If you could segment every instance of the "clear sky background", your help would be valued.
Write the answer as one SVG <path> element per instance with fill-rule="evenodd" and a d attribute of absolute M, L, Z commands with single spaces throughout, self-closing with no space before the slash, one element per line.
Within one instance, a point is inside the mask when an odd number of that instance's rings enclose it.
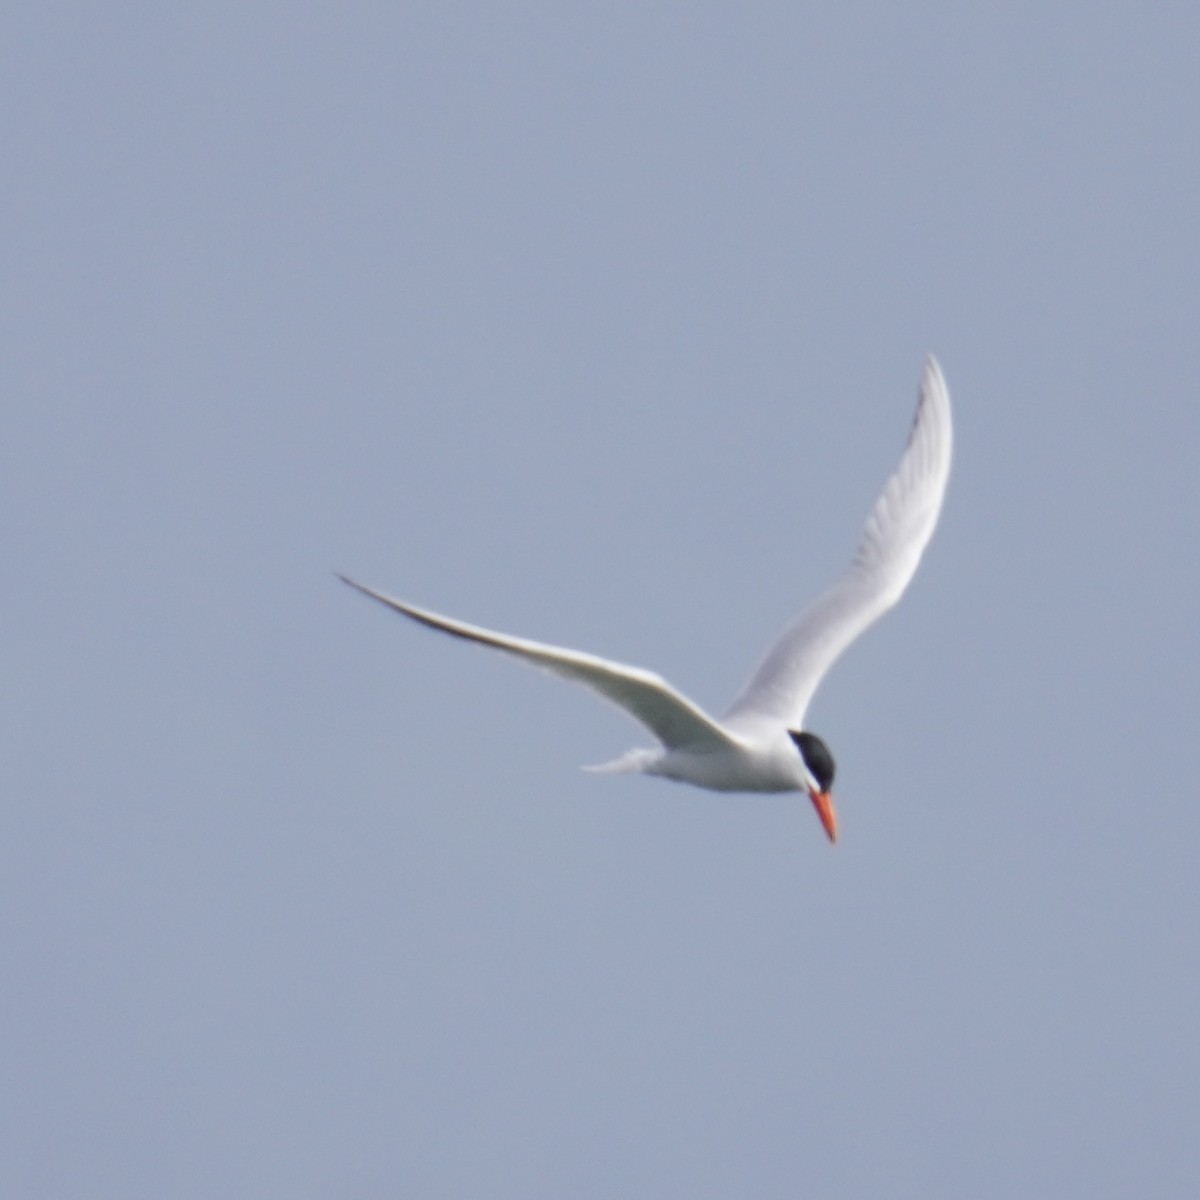
<path fill-rule="evenodd" d="M 488 4 L 18 5 L 3 36 L 3 728 L 0 1194 L 17 1197 L 946 1197 L 1197 1195 L 1200 1043 L 1197 607 L 1200 15 L 1194 3 Z M 407 624 L 336 583 L 335 569 L 455 616 L 649 666 L 719 712 L 784 623 L 841 569 L 907 435 L 923 355 L 938 353 L 955 401 L 956 461 L 942 524 L 905 602 L 846 654 L 808 718 L 838 756 L 842 841 L 830 847 L 804 797 L 719 797 L 654 780 L 579 773 L 645 739 L 622 715 L 580 690 Z"/>

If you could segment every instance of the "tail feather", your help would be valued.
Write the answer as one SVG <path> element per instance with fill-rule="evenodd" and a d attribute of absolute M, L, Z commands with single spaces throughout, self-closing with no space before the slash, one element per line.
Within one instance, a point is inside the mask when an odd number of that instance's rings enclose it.
<path fill-rule="evenodd" d="M 610 762 L 585 766 L 581 769 L 591 773 L 606 774 L 626 774 L 643 772 L 660 757 L 661 751 L 640 748 L 631 750 Z"/>

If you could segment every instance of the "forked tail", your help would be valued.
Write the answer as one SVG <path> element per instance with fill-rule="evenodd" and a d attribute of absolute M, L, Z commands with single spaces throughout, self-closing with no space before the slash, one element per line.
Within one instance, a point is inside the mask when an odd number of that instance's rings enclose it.
<path fill-rule="evenodd" d="M 642 773 L 661 757 L 661 751 L 642 748 L 634 749 L 607 763 L 584 766 L 583 770 L 591 773 L 614 774 Z"/>

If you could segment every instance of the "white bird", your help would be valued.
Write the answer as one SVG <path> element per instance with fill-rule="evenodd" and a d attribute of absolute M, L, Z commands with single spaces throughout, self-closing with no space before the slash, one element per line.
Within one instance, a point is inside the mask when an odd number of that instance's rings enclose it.
<path fill-rule="evenodd" d="M 853 562 L 840 578 L 781 634 L 721 720 L 714 719 L 657 674 L 581 652 L 498 633 L 424 610 L 341 576 L 343 582 L 416 621 L 455 636 L 490 646 L 594 689 L 645 726 L 662 745 L 655 749 L 635 749 L 610 763 L 587 769 L 608 772 L 641 772 L 723 792 L 807 792 L 831 842 L 837 839 L 837 819 L 831 793 L 836 764 L 823 740 L 802 728 L 806 709 L 825 673 L 847 646 L 899 600 L 913 576 L 939 517 L 951 465 L 952 437 L 949 396 L 938 362 L 930 355 L 924 369 L 914 421 L 903 457 L 871 512 Z"/>

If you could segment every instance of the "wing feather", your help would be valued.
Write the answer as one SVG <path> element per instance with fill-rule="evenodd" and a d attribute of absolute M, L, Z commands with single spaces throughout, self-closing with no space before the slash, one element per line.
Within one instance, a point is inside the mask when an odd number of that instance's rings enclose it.
<path fill-rule="evenodd" d="M 805 712 L 824 675 L 846 647 L 899 600 L 913 576 L 936 525 L 948 480 L 953 445 L 949 395 L 938 363 L 931 355 L 924 368 L 915 416 L 905 453 L 869 516 L 855 557 L 849 569 L 783 632 L 732 705 L 724 719 L 735 726 L 767 720 L 800 729 Z"/>
<path fill-rule="evenodd" d="M 342 576 L 344 583 L 415 621 L 448 634 L 497 649 L 570 680 L 584 684 L 618 706 L 651 731 L 666 748 L 719 749 L 734 745 L 734 739 L 713 719 L 654 672 L 609 661 L 590 654 L 502 634 L 424 610 Z"/>

